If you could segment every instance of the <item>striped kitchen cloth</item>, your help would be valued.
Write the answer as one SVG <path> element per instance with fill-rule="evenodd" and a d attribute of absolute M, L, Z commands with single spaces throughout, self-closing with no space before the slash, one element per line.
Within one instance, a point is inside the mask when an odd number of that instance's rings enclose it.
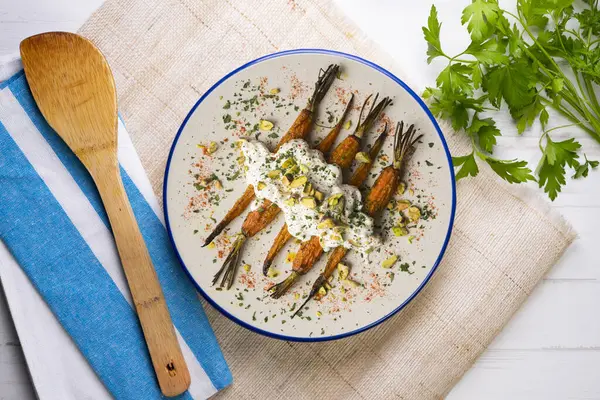
<path fill-rule="evenodd" d="M 97 399 L 112 396 L 118 399 L 155 399 L 161 396 L 120 263 L 106 214 L 92 180 L 83 166 L 46 122 L 37 108 L 22 71 L 0 84 L 0 240 L 0 276 L 38 395 L 42 398 L 71 399 Z M 195 290 L 179 264 L 169 242 L 160 208 L 123 124 L 119 122 L 119 157 L 123 182 L 162 285 L 165 296 L 192 379 L 188 392 L 178 397 L 184 399 L 205 399 L 231 383 L 231 375 Z M 60 325 L 52 321 L 51 312 Z"/>

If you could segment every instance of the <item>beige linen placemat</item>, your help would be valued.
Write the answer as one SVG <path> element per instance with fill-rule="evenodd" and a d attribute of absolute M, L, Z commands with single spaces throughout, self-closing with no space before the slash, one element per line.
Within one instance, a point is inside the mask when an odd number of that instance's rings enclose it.
<path fill-rule="evenodd" d="M 443 397 L 472 365 L 574 238 L 574 234 L 566 223 L 538 201 L 497 180 L 493 173 L 484 169 L 477 178 L 458 183 L 458 208 L 453 236 L 444 260 L 428 285 L 407 308 L 387 322 L 360 335 L 330 343 L 289 343 L 263 337 L 238 326 L 207 306 L 209 316 L 234 375 L 234 384 L 217 397 L 235 399 L 302 399 L 323 398 L 346 399 L 431 399 Z M 202 93 L 227 72 L 258 56 L 290 48 L 313 47 L 329 48 L 356 54 L 372 60 L 402 76 L 390 58 L 360 32 L 329 1 L 309 0 L 202 0 L 109 0 L 82 28 L 81 33 L 95 42 L 108 58 L 116 78 L 121 112 L 157 195 L 162 195 L 162 180 L 169 147 L 183 119 Z M 462 136 L 444 129 L 451 151 L 463 155 L 467 148 Z"/>

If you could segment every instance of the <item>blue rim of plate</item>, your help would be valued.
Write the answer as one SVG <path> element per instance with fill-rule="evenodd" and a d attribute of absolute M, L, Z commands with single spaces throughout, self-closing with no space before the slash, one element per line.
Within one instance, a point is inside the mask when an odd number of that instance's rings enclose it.
<path fill-rule="evenodd" d="M 370 61 L 354 55 L 333 50 L 307 48 L 282 51 L 266 55 L 249 62 L 232 71 L 223 77 L 204 93 L 191 109 L 183 121 L 174 139 L 168 155 L 163 186 L 163 208 L 168 235 L 177 257 L 185 272 L 196 288 L 209 303 L 221 313 L 231 320 L 245 328 L 260 334 L 277 339 L 298 342 L 316 342 L 336 340 L 351 336 L 365 331 L 382 323 L 400 311 L 418 295 L 432 277 L 444 255 L 451 236 L 454 221 L 456 206 L 456 187 L 454 171 L 452 160 L 445 138 L 435 118 L 423 101 L 411 88 L 400 79 L 382 67 Z M 195 280 L 190 271 L 184 263 L 178 250 L 171 230 L 168 213 L 167 185 L 171 161 L 180 136 L 188 121 L 202 101 L 215 89 L 225 81 L 239 72 L 255 64 L 271 59 L 296 54 L 323 54 L 337 56 L 359 62 L 372 68 L 393 80 L 408 92 L 426 113 L 434 126 L 442 143 L 449 166 L 452 189 L 452 206 L 447 234 L 437 259 L 429 273 L 414 292 L 401 304 L 385 316 L 369 324 L 348 332 L 336 335 L 316 338 L 308 337 L 297 337 L 278 334 L 264 330 L 249 324 L 239 319 L 225 310 L 206 293 Z"/>

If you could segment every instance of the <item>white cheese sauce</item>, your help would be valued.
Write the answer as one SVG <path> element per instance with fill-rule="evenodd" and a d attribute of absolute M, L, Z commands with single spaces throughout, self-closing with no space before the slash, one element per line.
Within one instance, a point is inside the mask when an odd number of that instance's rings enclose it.
<path fill-rule="evenodd" d="M 271 153 L 261 142 L 255 141 L 241 140 L 241 149 L 245 158 L 246 183 L 253 185 L 256 196 L 260 199 L 267 199 L 278 205 L 284 214 L 289 233 L 303 242 L 317 235 L 324 250 L 328 251 L 341 245 L 347 248 L 367 253 L 380 244 L 380 239 L 373 234 L 373 219 L 362 212 L 362 201 L 360 191 L 353 186 L 342 184 L 342 170 L 337 166 L 326 163 L 321 152 L 310 149 L 305 140 L 293 140 L 283 145 L 277 153 Z"/>

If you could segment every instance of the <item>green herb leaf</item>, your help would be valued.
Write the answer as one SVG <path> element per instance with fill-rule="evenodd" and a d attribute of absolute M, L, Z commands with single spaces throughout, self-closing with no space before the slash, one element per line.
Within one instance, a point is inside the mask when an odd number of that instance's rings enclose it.
<path fill-rule="evenodd" d="M 471 35 L 472 41 L 480 42 L 488 38 L 494 31 L 493 27 L 498 20 L 498 12 L 500 11 L 496 0 L 472 0 L 472 4 L 466 7 L 463 11 L 461 22 L 464 26 L 468 21 L 467 29 Z"/>
<path fill-rule="evenodd" d="M 476 176 L 479 172 L 479 170 L 473 153 L 468 155 L 459 157 L 452 157 L 452 161 L 455 168 L 460 168 L 456 174 L 456 179 L 457 181 L 468 176 Z"/>
<path fill-rule="evenodd" d="M 568 166 L 577 170 L 581 167 L 577 160 L 578 156 L 577 152 L 582 146 L 572 138 L 559 142 L 552 141 L 550 137 L 546 134 L 546 144 L 542 158 L 538 169 L 539 179 L 539 187 L 544 189 L 549 196 L 551 200 L 555 199 L 563 186 L 566 182 L 565 177 L 566 172 L 565 169 Z M 584 170 L 581 174 L 583 177 Z"/>
<path fill-rule="evenodd" d="M 439 75 L 436 82 L 444 91 L 453 92 L 462 92 L 466 94 L 472 94 L 471 82 L 472 82 L 469 76 L 471 74 L 471 70 L 468 66 L 457 63 L 455 64 L 449 64 Z"/>
<path fill-rule="evenodd" d="M 573 176 L 574 179 L 578 179 L 583 177 L 587 177 L 590 169 L 594 169 L 598 167 L 599 163 L 600 162 L 596 161 L 588 160 L 586 156 L 585 158 L 586 162 L 585 163 L 580 165 L 576 170 L 576 172 Z"/>
<path fill-rule="evenodd" d="M 531 174 L 532 171 L 527 167 L 527 161 L 511 160 L 499 160 L 491 158 L 486 158 L 486 161 L 495 172 L 503 179 L 510 183 L 522 183 L 530 180 L 535 181 L 535 178 Z"/>
<path fill-rule="evenodd" d="M 472 42 L 464 53 L 473 55 L 477 60 L 483 64 L 488 65 L 502 64 L 507 62 L 509 58 L 505 55 L 506 49 L 503 43 L 494 38 L 493 38 L 483 42 Z"/>
<path fill-rule="evenodd" d="M 425 39 L 428 44 L 428 48 L 427 52 L 428 58 L 427 60 L 428 64 L 436 57 L 443 56 L 444 54 L 441 48 L 440 37 L 440 32 L 441 24 L 438 20 L 438 16 L 436 6 L 432 5 L 429 16 L 428 21 L 428 26 L 422 28 L 424 35 Z"/>
<path fill-rule="evenodd" d="M 479 119 L 476 113 L 467 131 L 472 135 L 478 138 L 479 144 L 483 150 L 492 154 L 493 148 L 497 144 L 496 137 L 501 136 L 501 132 L 499 130 L 496 125 L 492 118 Z"/>
<path fill-rule="evenodd" d="M 489 95 L 490 102 L 496 107 L 500 107 L 501 103 L 501 99 L 504 99 L 512 112 L 520 110 L 533 102 L 535 95 L 535 89 L 536 75 L 533 71 L 533 66 L 523 59 L 509 64 L 496 67 L 490 70 L 484 79 L 484 89 Z"/>

